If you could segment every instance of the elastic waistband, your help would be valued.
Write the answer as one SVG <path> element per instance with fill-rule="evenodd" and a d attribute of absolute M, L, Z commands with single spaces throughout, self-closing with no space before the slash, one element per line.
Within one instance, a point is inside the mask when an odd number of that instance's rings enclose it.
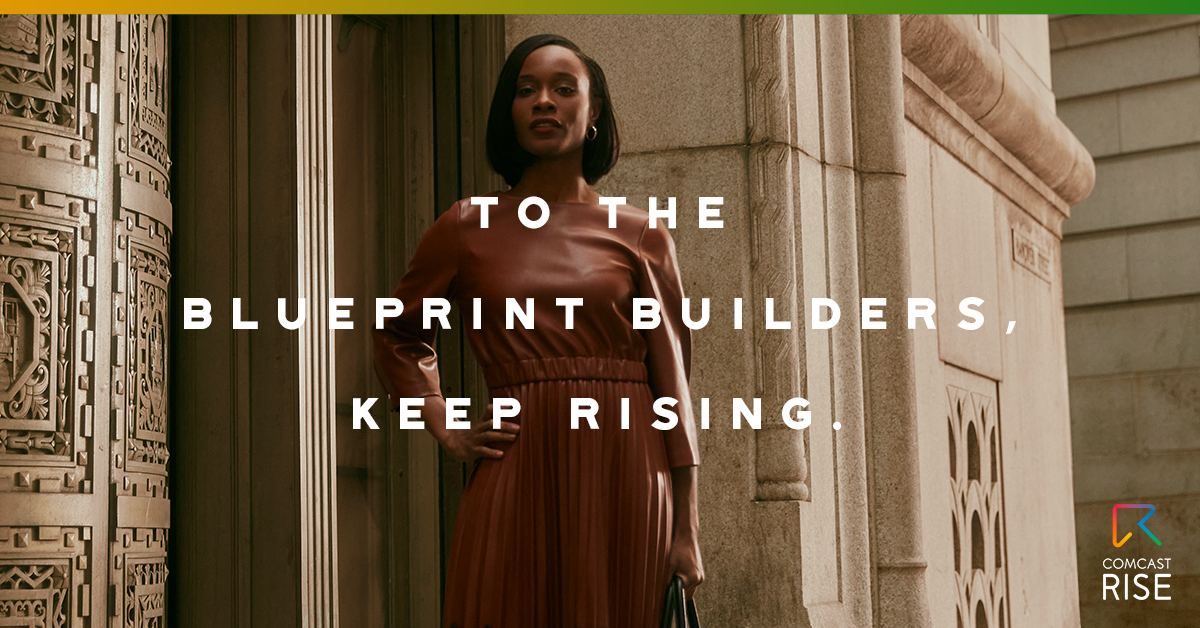
<path fill-rule="evenodd" d="M 617 358 L 589 357 L 558 357 L 514 362 L 489 366 L 484 368 L 485 378 L 490 388 L 499 388 L 537 381 L 568 380 L 599 380 L 648 382 L 648 374 L 645 363 Z"/>

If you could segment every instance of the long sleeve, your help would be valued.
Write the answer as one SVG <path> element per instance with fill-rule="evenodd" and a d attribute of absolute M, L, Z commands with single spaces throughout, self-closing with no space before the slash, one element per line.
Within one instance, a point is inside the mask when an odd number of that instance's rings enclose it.
<path fill-rule="evenodd" d="M 642 331 L 647 345 L 647 365 L 652 393 L 656 398 L 669 397 L 677 399 L 678 403 L 674 408 L 679 417 L 679 422 L 674 428 L 663 432 L 669 467 L 699 465 L 698 438 L 689 389 L 691 350 L 691 333 L 682 318 L 683 289 L 673 240 L 664 225 L 650 229 L 648 224 L 643 230 L 639 247 L 641 270 L 639 297 L 656 299 L 660 304 L 661 321 L 657 328 Z"/>
<path fill-rule="evenodd" d="M 375 371 L 389 395 L 391 408 L 398 407 L 400 397 L 422 397 L 441 393 L 435 345 L 438 321 L 432 320 L 430 329 L 423 329 L 422 312 L 424 298 L 452 298 L 458 263 L 460 204 L 455 204 L 432 224 L 420 241 L 407 271 L 392 295 L 404 304 L 401 315 L 386 320 L 382 329 L 373 330 Z"/>

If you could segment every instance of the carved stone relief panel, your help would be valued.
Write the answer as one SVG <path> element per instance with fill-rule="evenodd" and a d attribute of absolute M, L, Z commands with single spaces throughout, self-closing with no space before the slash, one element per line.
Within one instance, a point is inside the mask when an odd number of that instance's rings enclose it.
<path fill-rule="evenodd" d="M 90 289 L 93 276 L 81 271 L 95 267 L 91 252 L 91 201 L 24 187 L 0 185 L 0 469 L 0 492 L 91 492 L 91 476 L 88 455 L 93 429 L 93 412 L 80 393 L 88 388 L 87 367 L 79 363 L 92 361 L 93 331 L 80 329 L 78 319 L 90 315 Z"/>
<path fill-rule="evenodd" d="M 45 628 L 85 628 L 91 626 L 91 544 L 91 527 L 61 526 L 0 527 L 0 625 Z"/>
<path fill-rule="evenodd" d="M 169 89 L 167 15 L 131 15 L 119 17 L 117 27 L 117 79 L 116 134 L 121 176 L 146 186 L 169 198 L 169 172 L 171 161 L 168 152 L 168 99 Z"/>
<path fill-rule="evenodd" d="M 165 255 L 127 236 L 118 236 L 118 256 L 123 244 L 128 253 L 128 262 L 118 262 L 118 268 L 127 269 L 120 283 L 124 298 L 118 297 L 117 309 L 124 320 L 123 334 L 115 337 L 115 344 L 120 353 L 114 352 L 115 364 L 122 377 L 118 388 L 124 400 L 117 413 L 124 418 L 125 453 L 124 468 L 127 474 L 147 474 L 165 477 L 169 454 L 166 447 L 167 435 L 166 363 L 167 359 L 167 286 L 170 276 Z M 145 489 L 154 497 L 165 497 L 165 485 Z M 130 213 L 129 220 L 144 219 L 143 215 Z"/>
<path fill-rule="evenodd" d="M 955 575 L 958 591 L 957 609 L 958 625 L 969 628 L 1006 628 L 1009 624 L 1006 566 L 1006 543 L 1000 451 L 1001 443 L 994 382 L 988 381 L 987 391 L 971 390 L 954 385 L 947 386 L 950 465 L 950 481 L 953 500 L 953 536 Z"/>
<path fill-rule="evenodd" d="M 62 15 L 10 15 L 0 15 L 0 117 L 0 151 L 95 167 L 95 127 L 99 96 L 96 77 L 98 52 L 99 24 L 98 16 Z"/>
<path fill-rule="evenodd" d="M 166 531 L 161 529 L 135 528 L 119 530 L 112 549 L 112 569 L 109 575 L 111 596 L 110 616 L 121 618 L 118 625 L 128 628 L 163 628 L 166 624 L 166 582 L 168 571 L 166 564 Z"/>
<path fill-rule="evenodd" d="M 98 103 L 98 17 L 73 15 L 0 15 L 0 625 L 71 627 L 91 625 L 94 583 L 91 565 L 93 524 L 106 518 L 109 511 L 90 512 L 85 494 L 94 493 L 95 413 L 88 397 L 95 343 L 92 315 L 95 301 L 96 133 Z M 55 503 L 54 510 L 44 509 L 50 494 L 78 494 Z"/>

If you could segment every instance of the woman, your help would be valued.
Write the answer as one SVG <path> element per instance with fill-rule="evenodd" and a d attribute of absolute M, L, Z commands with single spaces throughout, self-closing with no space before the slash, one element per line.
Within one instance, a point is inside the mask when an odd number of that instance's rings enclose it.
<path fill-rule="evenodd" d="M 512 189 L 493 193 L 484 228 L 481 205 L 464 198 L 443 214 L 425 234 L 394 296 L 405 304 L 404 312 L 375 333 L 376 370 L 396 406 L 400 397 L 425 397 L 421 419 L 450 455 L 473 466 L 459 506 L 447 568 L 443 625 L 461 628 L 629 628 L 658 626 L 669 577 L 680 574 L 689 597 L 704 577 L 697 541 L 697 437 L 689 399 L 690 335 L 680 316 L 682 291 L 673 244 L 665 225 L 650 229 L 646 212 L 627 206 L 616 207 L 610 228 L 610 210 L 591 186 L 614 166 L 620 143 L 603 70 L 568 40 L 550 34 L 527 38 L 512 51 L 500 75 L 488 122 L 488 158 Z M 422 299 L 432 297 L 450 298 L 460 305 L 473 351 L 483 367 L 492 398 L 516 398 L 522 407 L 518 417 L 493 431 L 491 411 L 468 429 L 447 429 L 434 350 L 434 329 L 423 330 Z M 654 329 L 634 330 L 632 298 L 651 297 L 661 302 L 662 322 Z M 522 199 L 536 196 L 548 203 L 548 219 L 537 229 L 525 227 L 517 216 Z M 679 421 L 672 430 L 656 429 L 655 398 L 672 397 Z M 572 398 L 596 401 L 595 430 L 585 421 L 571 429 Z M 509 298 L 525 309 L 527 297 L 534 299 L 532 330 L 505 313 Z M 622 426 L 622 404 L 628 403 L 628 429 Z M 526 217 L 538 221 L 540 209 L 531 207 Z"/>

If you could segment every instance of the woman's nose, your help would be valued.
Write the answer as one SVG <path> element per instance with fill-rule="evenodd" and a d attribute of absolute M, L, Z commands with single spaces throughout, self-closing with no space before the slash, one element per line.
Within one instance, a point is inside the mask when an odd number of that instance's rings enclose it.
<path fill-rule="evenodd" d="M 539 90 L 535 103 L 535 107 L 543 109 L 555 107 L 554 102 L 548 89 Z"/>

